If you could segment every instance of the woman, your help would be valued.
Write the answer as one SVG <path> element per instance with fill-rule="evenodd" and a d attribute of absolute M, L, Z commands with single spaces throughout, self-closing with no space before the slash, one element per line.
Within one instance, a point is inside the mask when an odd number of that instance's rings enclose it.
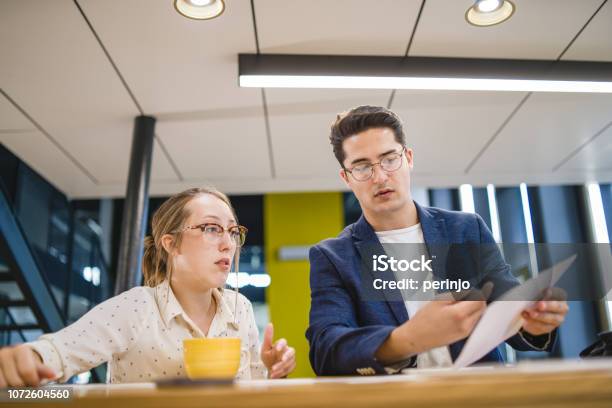
<path fill-rule="evenodd" d="M 143 264 L 145 286 L 133 288 L 98 305 L 71 325 L 55 333 L 43 335 L 36 341 L 0 350 L 0 387 L 29 385 L 34 386 L 46 379 L 56 379 L 63 382 L 78 373 L 86 371 L 104 362 L 108 362 L 110 383 L 151 381 L 185 376 L 182 349 L 182 339 L 196 337 L 239 337 L 241 341 L 241 362 L 237 378 L 278 378 L 286 376 L 295 368 L 295 350 L 283 339 L 273 343 L 273 329 L 271 323 L 266 329 L 261 351 L 258 342 L 258 333 L 251 304 L 244 296 L 232 291 L 223 289 L 233 262 L 237 268 L 240 247 L 244 242 L 247 229 L 238 225 L 235 212 L 226 196 L 216 190 L 199 188 L 185 191 L 170 198 L 156 211 L 152 223 L 152 236 L 146 237 Z"/>

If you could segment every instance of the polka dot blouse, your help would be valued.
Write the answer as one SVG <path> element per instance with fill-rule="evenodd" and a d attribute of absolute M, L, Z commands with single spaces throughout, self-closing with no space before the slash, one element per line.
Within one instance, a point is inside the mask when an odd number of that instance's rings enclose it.
<path fill-rule="evenodd" d="M 267 378 L 267 371 L 260 359 L 258 333 L 251 304 L 244 296 L 231 290 L 212 290 L 218 307 L 206 337 L 180 306 L 167 280 L 155 287 L 135 287 L 96 306 L 73 324 L 55 333 L 42 335 L 37 341 L 28 343 L 42 358 L 44 363 L 62 375 L 59 381 L 64 382 L 72 376 L 107 362 L 109 370 L 108 377 L 111 383 L 145 382 L 186 376 L 183 361 L 183 340 L 188 338 L 219 337 L 239 337 L 241 341 L 241 361 L 237 379 Z M 234 307 L 236 303 L 235 318 L 234 324 Z"/>

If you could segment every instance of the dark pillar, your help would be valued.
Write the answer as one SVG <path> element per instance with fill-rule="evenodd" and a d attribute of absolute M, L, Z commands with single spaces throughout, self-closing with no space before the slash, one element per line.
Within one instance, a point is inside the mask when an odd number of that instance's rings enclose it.
<path fill-rule="evenodd" d="M 123 215 L 116 279 L 115 295 L 133 287 L 141 284 L 141 272 L 143 245 L 144 236 L 146 229 L 149 196 L 148 192 L 154 139 L 155 118 L 148 116 L 138 116 L 135 120 L 127 186 Z"/>

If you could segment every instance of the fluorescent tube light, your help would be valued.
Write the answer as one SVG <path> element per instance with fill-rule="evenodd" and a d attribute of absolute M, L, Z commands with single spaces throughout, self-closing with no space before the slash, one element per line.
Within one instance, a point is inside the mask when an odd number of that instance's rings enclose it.
<path fill-rule="evenodd" d="M 462 184 L 459 189 L 460 196 L 461 210 L 462 211 L 471 213 L 475 213 L 475 205 L 473 193 L 473 189 L 472 185 L 468 184 Z"/>
<path fill-rule="evenodd" d="M 491 228 L 495 241 L 499 243 L 501 242 L 501 231 L 499 222 L 499 218 L 496 199 L 495 190 L 495 186 L 492 184 L 487 184 L 487 191 L 488 203 L 491 221 Z"/>
<path fill-rule="evenodd" d="M 277 88 L 325 88 L 348 89 L 399 89 L 432 90 L 485 91 L 555 92 L 610 93 L 612 93 L 612 82 L 570 81 L 527 80 L 505 79 L 444 78 L 437 78 L 417 77 L 413 78 L 399 77 L 320 76 L 260 75 L 240 75 L 240 87 Z"/>
<path fill-rule="evenodd" d="M 276 88 L 374 89 L 403 89 L 426 90 L 548 92 L 612 93 L 612 62 L 570 61 L 510 60 L 416 57 L 401 58 L 397 57 L 349 56 L 268 55 L 240 54 L 239 59 L 239 85 L 243 87 Z"/>

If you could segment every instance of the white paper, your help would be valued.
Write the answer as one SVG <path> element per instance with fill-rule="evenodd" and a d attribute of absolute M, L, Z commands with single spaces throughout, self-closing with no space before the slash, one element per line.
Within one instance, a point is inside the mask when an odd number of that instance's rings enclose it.
<path fill-rule="evenodd" d="M 523 323 L 521 312 L 537 301 L 545 289 L 553 286 L 576 259 L 576 255 L 574 255 L 541 272 L 535 277 L 512 289 L 497 300 L 489 305 L 468 339 L 459 356 L 452 367 L 459 368 L 465 367 L 477 361 L 500 344 L 517 333 Z"/>

